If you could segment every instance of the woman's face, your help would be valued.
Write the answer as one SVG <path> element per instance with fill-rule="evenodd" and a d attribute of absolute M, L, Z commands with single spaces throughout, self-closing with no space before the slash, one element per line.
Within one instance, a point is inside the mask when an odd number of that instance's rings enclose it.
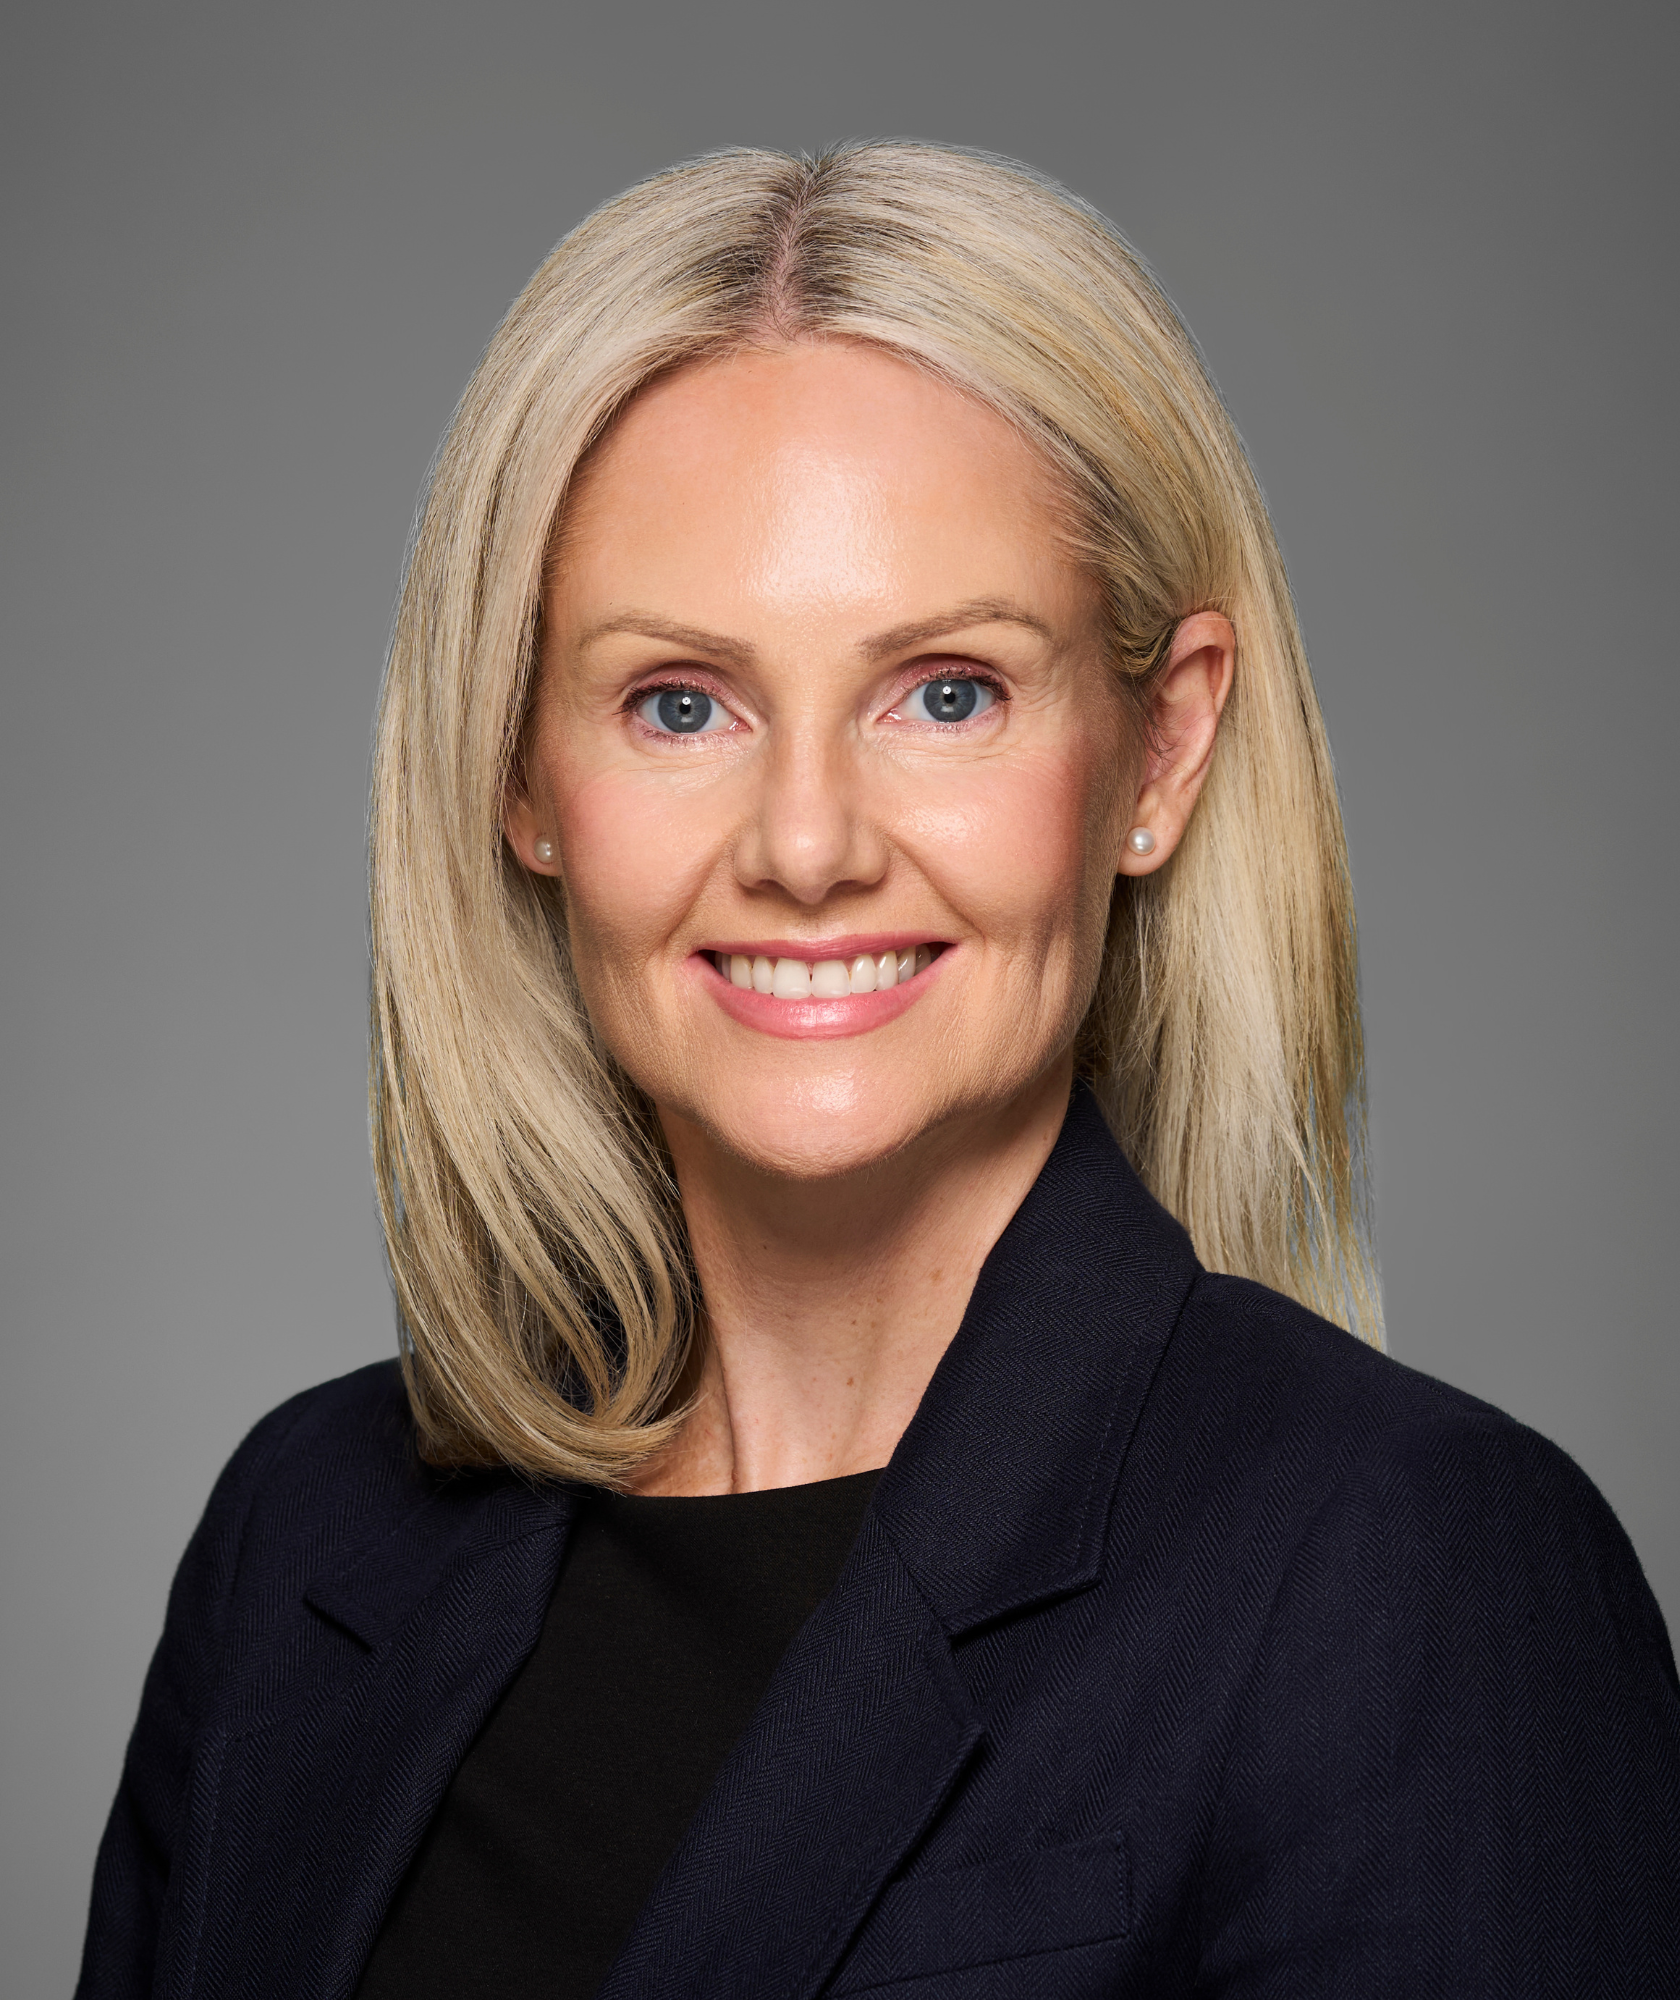
<path fill-rule="evenodd" d="M 509 839 L 527 866 L 562 880 L 579 983 L 606 1043 L 667 1119 L 695 1124 L 736 1155 L 772 1173 L 810 1179 L 867 1166 L 952 1118 L 1002 1108 L 1061 1067 L 1092 992 L 1136 780 L 1121 706 L 1103 663 L 1096 588 L 1059 545 L 1052 476 L 1005 421 L 914 367 L 864 344 L 808 343 L 683 368 L 641 394 L 590 462 L 569 506 Z"/>

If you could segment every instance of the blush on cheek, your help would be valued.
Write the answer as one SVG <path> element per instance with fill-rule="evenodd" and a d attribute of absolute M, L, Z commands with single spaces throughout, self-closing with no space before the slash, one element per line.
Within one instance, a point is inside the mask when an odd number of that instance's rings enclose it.
<path fill-rule="evenodd" d="M 580 981 L 592 1005 L 640 1012 L 652 997 L 633 990 L 648 977 L 653 960 L 693 906 L 708 870 L 708 846 L 670 805 L 669 796 L 611 772 L 556 790 L 555 815 L 559 830 L 559 865 L 570 915 L 574 957 Z M 612 1041 L 616 1023 L 601 1018 L 599 1025 Z"/>
<path fill-rule="evenodd" d="M 1106 773 L 1079 748 L 977 766 L 967 773 L 962 796 L 921 797 L 902 822 L 908 846 L 954 906 L 987 938 L 1034 958 L 1080 956 L 1078 942 L 1065 934 L 1089 921 L 1094 879 L 1105 882 L 1111 871 L 1098 828 L 1108 817 L 1096 797 Z"/>

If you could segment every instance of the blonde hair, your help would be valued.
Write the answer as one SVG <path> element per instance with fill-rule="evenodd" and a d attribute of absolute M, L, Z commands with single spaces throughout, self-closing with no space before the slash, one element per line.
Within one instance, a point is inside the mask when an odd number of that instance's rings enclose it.
<path fill-rule="evenodd" d="M 1018 424 L 1063 474 L 1075 502 L 1080 550 L 1105 592 L 1114 669 L 1142 700 L 1186 614 L 1219 609 L 1238 633 L 1238 671 L 1204 793 L 1179 852 L 1153 876 L 1117 882 L 1105 959 L 1077 1052 L 1130 1159 L 1211 1267 L 1257 1278 L 1381 1342 L 1362 1188 L 1363 1081 L 1352 902 L 1329 752 L 1274 534 L 1243 448 L 1185 328 L 1139 261 L 1101 216 L 1020 166 L 978 154 L 896 142 L 848 146 L 809 160 L 761 150 L 723 152 L 659 175 L 599 209 L 555 249 L 506 316 L 465 393 L 437 460 L 407 566 L 380 712 L 372 811 L 372 1112 L 378 1182 L 422 1452 L 436 1464 L 502 1463 L 537 1474 L 615 1483 L 664 1440 L 697 1312 L 680 1210 L 650 1110 L 599 1042 L 577 992 L 560 898 L 516 863 L 501 838 L 503 799 L 528 704 L 545 558 L 575 467 L 640 387 L 674 365 L 758 341 L 829 337 L 876 342 L 980 398 Z"/>

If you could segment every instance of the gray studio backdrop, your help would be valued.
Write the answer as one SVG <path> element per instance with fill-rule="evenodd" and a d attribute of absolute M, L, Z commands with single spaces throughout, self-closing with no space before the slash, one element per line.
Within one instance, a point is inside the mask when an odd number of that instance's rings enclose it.
<path fill-rule="evenodd" d="M 176 1558 L 217 1469 L 250 1422 L 290 1391 L 393 1350 L 363 1126 L 363 814 L 370 721 L 408 520 L 435 440 L 494 320 L 551 243 L 601 199 L 671 160 L 728 142 L 808 148 L 847 134 L 910 134 L 1007 151 L 1055 173 L 1120 221 L 1187 315 L 1236 414 L 1277 515 L 1338 756 L 1363 925 L 1381 1247 L 1393 1352 L 1508 1407 L 1565 1445 L 1610 1495 L 1671 1617 L 1680 1612 L 1680 1379 L 1673 1306 L 1676 739 L 1673 115 L 1673 7 L 1238 5 L 590 5 L 36 5 L 12 11 L 0 128 L 7 202 L 4 437 L 0 1225 L 4 1232 L 3 1987 L 20 1995 L 68 1992 L 94 1846 Z"/>

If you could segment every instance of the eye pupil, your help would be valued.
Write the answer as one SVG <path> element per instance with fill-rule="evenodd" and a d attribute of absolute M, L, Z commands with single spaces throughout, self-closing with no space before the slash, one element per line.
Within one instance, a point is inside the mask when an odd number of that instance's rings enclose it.
<path fill-rule="evenodd" d="M 656 702 L 660 726 L 673 733 L 695 733 L 703 729 L 710 719 L 713 705 L 711 697 L 703 692 L 685 689 L 668 689 L 661 692 Z"/>
<path fill-rule="evenodd" d="M 955 722 L 965 720 L 975 710 L 979 691 L 978 684 L 971 680 L 961 679 L 927 684 L 924 695 L 924 702 L 928 713 L 940 722 Z"/>

